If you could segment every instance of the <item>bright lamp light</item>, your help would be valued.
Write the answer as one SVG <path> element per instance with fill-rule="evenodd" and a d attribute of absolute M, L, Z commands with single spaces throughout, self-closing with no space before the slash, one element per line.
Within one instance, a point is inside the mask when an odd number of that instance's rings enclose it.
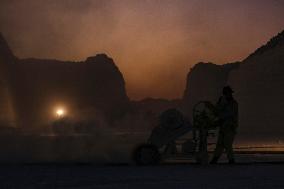
<path fill-rule="evenodd" d="M 56 115 L 59 117 L 61 117 L 65 115 L 65 113 L 64 109 L 60 108 L 56 110 Z"/>

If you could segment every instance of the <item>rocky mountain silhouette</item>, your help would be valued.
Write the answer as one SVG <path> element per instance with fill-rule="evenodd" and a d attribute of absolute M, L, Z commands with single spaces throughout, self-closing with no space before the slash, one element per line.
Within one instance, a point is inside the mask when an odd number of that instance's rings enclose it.
<path fill-rule="evenodd" d="M 55 108 L 60 106 L 65 108 L 70 116 L 75 119 L 92 119 L 99 116 L 103 119 L 111 122 L 122 117 L 129 107 L 129 100 L 126 94 L 124 78 L 112 59 L 104 54 L 99 54 L 93 57 L 89 57 L 85 61 L 77 62 L 67 62 L 55 60 L 29 59 L 16 59 L 2 36 L 0 39 L 0 51 L 1 65 L 7 74 L 9 69 L 9 76 L 6 74 L 2 75 L 1 81 L 6 81 L 6 87 L 11 95 L 10 101 L 13 105 L 13 110 L 15 117 L 14 121 L 22 128 L 34 128 L 49 124 L 55 117 Z M 6 111 L 3 105 L 4 101 L 1 97 L 1 111 Z M 5 87 L 1 86 L 0 95 L 4 95 L 3 91 Z"/>
<path fill-rule="evenodd" d="M 155 99 L 148 98 L 140 101 L 130 101 L 125 90 L 125 82 L 121 73 L 111 58 L 104 54 L 100 54 L 80 62 L 73 62 L 53 60 L 31 59 L 19 59 L 13 55 L 4 38 L 0 35 L 0 64 L 1 68 L 0 83 L 0 125 L 9 125 L 14 124 L 23 128 L 34 128 L 46 124 L 54 118 L 54 107 L 63 106 L 68 110 L 68 114 L 76 119 L 92 119 L 96 117 L 100 117 L 115 126 L 135 129 L 140 128 L 151 128 L 157 116 L 162 111 L 168 108 L 179 108 L 183 110 L 187 117 L 191 117 L 193 106 L 199 101 L 208 100 L 216 103 L 224 85 L 231 85 L 235 92 L 235 96 L 239 103 L 240 119 L 240 133 L 274 133 L 282 136 L 284 131 L 282 124 L 284 115 L 284 36 L 284 30 L 242 61 L 223 65 L 216 65 L 212 63 L 198 63 L 189 71 L 183 98 L 175 100 Z"/>
<path fill-rule="evenodd" d="M 192 109 L 194 105 L 200 101 L 206 101 L 217 102 L 219 97 L 221 89 L 226 85 L 229 75 L 229 73 L 233 70 L 238 68 L 240 64 L 239 62 L 222 65 L 216 65 L 212 63 L 201 63 L 203 62 L 197 64 L 192 68 L 188 74 L 187 79 L 186 88 L 184 92 L 183 98 L 182 109 L 190 118 L 192 114 Z"/>
<path fill-rule="evenodd" d="M 239 102 L 240 110 L 240 120 L 241 130 L 245 133 L 259 132 L 264 134 L 273 133 L 283 137 L 284 130 L 283 126 L 284 108 L 284 41 L 284 31 L 271 39 L 268 43 L 257 50 L 251 55 L 243 61 L 239 68 L 231 73 L 227 82 L 232 85 L 236 92 L 236 96 Z"/>
<path fill-rule="evenodd" d="M 200 100 L 209 100 L 215 103 L 221 92 L 221 90 L 224 85 L 231 85 L 235 92 L 235 97 L 239 103 L 240 121 L 240 132 L 249 135 L 259 133 L 265 134 L 272 133 L 282 136 L 284 131 L 283 125 L 284 109 L 284 38 L 284 31 L 272 38 L 269 42 L 258 49 L 241 62 L 231 64 L 219 65 L 200 63 L 194 66 L 188 74 L 187 84 L 183 99 L 183 109 L 190 114 L 193 105 Z"/>
<path fill-rule="evenodd" d="M 12 103 L 11 92 L 11 68 L 13 65 L 17 60 L 8 46 L 8 45 L 0 32 L 0 126 L 3 127 L 7 127 L 14 125 L 14 121 L 15 121 L 13 113 Z"/>
<path fill-rule="evenodd" d="M 3 62 L 9 62 L 13 63 L 14 62 L 16 58 L 11 50 L 8 45 L 2 34 L 0 32 L 0 57 L 1 65 L 5 63 Z"/>
<path fill-rule="evenodd" d="M 277 35 L 269 40 L 267 43 L 267 44 L 264 45 L 259 48 L 254 52 L 248 56 L 245 60 L 245 61 L 250 59 L 251 58 L 256 56 L 260 56 L 269 51 L 279 47 L 282 46 L 283 46 L 284 42 L 284 31 L 281 32 Z"/>

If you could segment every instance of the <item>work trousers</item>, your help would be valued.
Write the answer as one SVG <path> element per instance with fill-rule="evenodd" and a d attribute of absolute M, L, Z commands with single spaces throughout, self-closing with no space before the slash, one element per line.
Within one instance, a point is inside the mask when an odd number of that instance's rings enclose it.
<path fill-rule="evenodd" d="M 229 160 L 233 160 L 234 159 L 233 144 L 234 139 L 236 134 L 236 132 L 228 129 L 224 130 L 225 129 L 220 129 L 218 138 L 215 151 L 214 152 L 214 157 L 216 157 L 218 159 L 222 154 L 225 149 L 227 156 L 227 157 Z"/>

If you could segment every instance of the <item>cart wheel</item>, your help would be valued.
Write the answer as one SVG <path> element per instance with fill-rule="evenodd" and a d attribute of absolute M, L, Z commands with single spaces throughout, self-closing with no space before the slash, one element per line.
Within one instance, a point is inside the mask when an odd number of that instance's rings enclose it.
<path fill-rule="evenodd" d="M 143 144 L 139 146 L 134 150 L 133 158 L 136 164 L 139 165 L 155 165 L 159 163 L 161 157 L 157 147 L 151 144 Z"/>

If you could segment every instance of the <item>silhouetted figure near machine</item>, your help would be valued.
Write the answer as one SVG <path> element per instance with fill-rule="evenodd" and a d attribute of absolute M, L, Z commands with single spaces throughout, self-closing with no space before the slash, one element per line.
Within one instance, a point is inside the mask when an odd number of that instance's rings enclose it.
<path fill-rule="evenodd" d="M 216 106 L 218 117 L 219 117 L 220 125 L 218 138 L 215 151 L 214 150 L 214 155 L 210 163 L 215 165 L 222 154 L 224 150 L 226 150 L 227 156 L 228 159 L 230 164 L 236 163 L 235 162 L 233 148 L 233 143 L 236 133 L 238 125 L 238 105 L 237 101 L 233 98 L 233 91 L 230 86 L 225 86 L 223 89 L 223 95 L 220 97 L 218 102 Z"/>

